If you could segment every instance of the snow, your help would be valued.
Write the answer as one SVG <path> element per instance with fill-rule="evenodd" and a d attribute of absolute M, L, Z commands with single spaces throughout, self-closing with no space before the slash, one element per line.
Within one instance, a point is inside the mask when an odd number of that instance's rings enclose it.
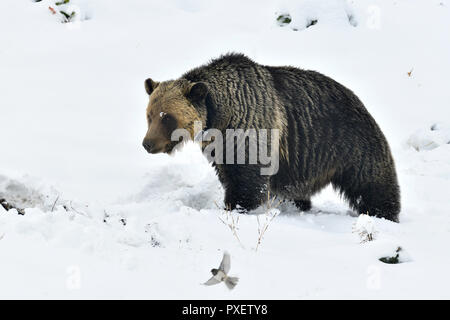
<path fill-rule="evenodd" d="M 437 123 L 425 129 L 418 129 L 415 133 L 411 135 L 407 142 L 407 144 L 417 150 L 417 151 L 430 150 L 437 148 L 442 145 L 446 144 L 450 144 L 450 126 L 441 123 Z"/>
<path fill-rule="evenodd" d="M 279 3 L 280 13 L 288 13 L 292 19 L 291 23 L 289 25 L 290 29 L 296 31 L 303 30 L 310 26 L 312 21 L 316 21 L 329 27 L 345 28 L 349 26 L 354 26 L 358 23 L 353 19 L 349 18 L 355 16 L 350 5 L 346 1 L 338 0 L 319 1 L 311 0 L 298 1 L 300 2 L 288 1 L 283 1 Z"/>
<path fill-rule="evenodd" d="M 375 227 L 375 223 L 373 218 L 366 214 L 360 214 L 358 218 L 354 224 L 353 225 L 353 232 L 358 234 L 361 238 L 361 242 L 373 241 L 375 239 L 378 232 Z"/>
<path fill-rule="evenodd" d="M 78 14 L 71 23 L 61 23 L 61 17 L 49 12 L 55 1 L 3 0 L 0 5 L 0 44 L 0 195 L 18 208 L 26 208 L 24 216 L 0 206 L 0 298 L 143 298 L 230 299 L 253 298 L 291 299 L 334 298 L 448 298 L 450 257 L 445 247 L 450 239 L 449 193 L 450 187 L 449 101 L 448 76 L 450 72 L 448 32 L 450 25 L 450 3 L 446 0 L 372 1 L 216 1 L 196 0 L 144 1 L 70 0 Z M 220 209 L 224 193 L 214 171 L 193 142 L 173 156 L 147 154 L 140 144 L 146 131 L 145 107 L 148 99 L 143 83 L 148 76 L 157 81 L 176 78 L 191 68 L 229 51 L 243 52 L 262 64 L 296 66 L 325 73 L 353 90 L 361 98 L 386 135 L 395 158 L 402 194 L 402 210 L 399 224 L 371 217 L 377 234 L 373 241 L 362 242 L 351 230 L 358 219 L 329 187 L 313 198 L 312 212 L 300 213 L 290 204 L 281 204 L 276 208 L 259 207 L 261 225 L 265 223 L 268 214 L 278 213 L 268 225 L 259 245 L 258 217 L 233 214 L 234 229 L 220 221 L 231 214 Z M 207 287 L 200 285 L 210 277 L 210 269 L 218 265 L 225 249 L 231 254 L 231 273 L 241 280 L 232 292 L 221 286 Z M 398 247 L 402 248 L 401 264 L 384 264 L 379 258 L 394 255 Z M 279 12 L 291 14 L 292 23 L 282 28 L 275 21 Z M 310 19 L 317 19 L 317 23 L 307 28 Z"/>

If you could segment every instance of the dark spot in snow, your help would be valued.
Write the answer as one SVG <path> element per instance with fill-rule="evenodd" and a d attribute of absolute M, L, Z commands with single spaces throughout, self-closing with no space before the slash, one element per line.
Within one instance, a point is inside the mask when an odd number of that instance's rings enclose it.
<path fill-rule="evenodd" d="M 1 198 L 3 199 L 0 199 L 0 205 L 7 211 L 12 210 L 10 209 L 15 209 L 18 213 L 20 215 L 25 215 L 25 210 L 23 209 L 18 208 L 11 204 L 5 199 Z"/>
<path fill-rule="evenodd" d="M 110 216 L 106 211 L 104 211 L 104 215 L 103 220 L 104 223 L 108 223 L 108 218 L 109 220 Z"/>
<path fill-rule="evenodd" d="M 358 25 L 358 23 L 354 15 L 353 14 L 349 14 L 348 15 L 347 14 L 348 20 L 351 26 L 352 25 L 353 27 L 357 27 Z"/>
<path fill-rule="evenodd" d="M 395 256 L 388 256 L 379 258 L 380 261 L 387 264 L 397 264 L 401 263 L 400 259 L 399 258 L 399 254 L 402 250 L 401 246 L 400 248 L 399 246 L 396 251 L 396 252 Z"/>
<path fill-rule="evenodd" d="M 292 20 L 291 16 L 288 14 L 279 14 L 277 18 L 277 24 L 282 27 L 288 25 Z"/>
<path fill-rule="evenodd" d="M 312 26 L 317 24 L 318 20 L 316 19 L 310 19 L 307 23 L 306 28 L 308 28 Z"/>
<path fill-rule="evenodd" d="M 395 255 L 397 256 L 391 257 L 383 257 L 379 259 L 382 262 L 388 264 L 396 264 L 400 263 L 399 258 L 399 254 Z"/>
<path fill-rule="evenodd" d="M 151 236 L 151 238 L 150 243 L 152 247 L 160 247 L 161 245 L 160 241 L 158 240 L 153 236 Z"/>
<path fill-rule="evenodd" d="M 156 223 L 150 223 L 145 226 L 145 233 L 150 233 L 150 245 L 153 247 L 162 247 L 162 243 L 161 242 L 158 238 L 157 234 L 155 233 L 153 229 L 156 225 Z"/>

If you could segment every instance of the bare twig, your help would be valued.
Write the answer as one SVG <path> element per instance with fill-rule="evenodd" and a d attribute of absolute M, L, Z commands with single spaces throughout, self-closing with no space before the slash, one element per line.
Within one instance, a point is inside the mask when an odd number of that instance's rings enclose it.
<path fill-rule="evenodd" d="M 279 205 L 281 204 L 282 200 L 277 201 L 276 197 L 271 197 L 270 192 L 271 191 L 267 191 L 267 199 L 266 204 L 267 208 L 265 214 L 264 213 L 265 219 L 263 224 L 260 220 L 260 216 L 257 214 L 258 230 L 258 238 L 256 247 L 254 251 L 257 251 L 261 243 L 263 238 L 271 223 L 279 214 L 279 210 L 276 210 Z M 218 218 L 223 224 L 229 228 L 233 235 L 237 240 L 242 248 L 244 247 L 238 235 L 237 231 L 239 230 L 238 226 L 240 215 L 235 216 L 229 205 L 226 205 L 225 209 L 223 209 L 222 216 Z M 214 202 L 216 206 L 220 209 L 220 208 L 216 202 Z"/>
<path fill-rule="evenodd" d="M 90 215 L 83 212 L 77 211 L 72 205 L 72 201 L 70 201 L 69 205 L 71 210 L 72 210 L 76 213 L 83 216 L 90 218 L 91 218 Z"/>
<path fill-rule="evenodd" d="M 360 242 L 363 243 L 375 240 L 376 236 L 377 236 L 378 232 L 375 228 L 373 219 L 371 219 L 367 212 L 366 214 L 361 214 L 352 226 L 352 233 L 357 233 L 360 238 Z"/>
<path fill-rule="evenodd" d="M 270 211 L 265 214 L 265 221 L 263 225 L 261 227 L 259 216 L 257 216 L 258 226 L 258 237 L 257 244 L 255 250 L 256 251 L 257 251 L 268 228 L 271 222 L 279 215 L 279 211 L 270 210 Z"/>
<path fill-rule="evenodd" d="M 56 206 L 57 202 L 59 199 L 59 194 L 53 204 L 52 209 L 51 207 L 51 212 L 53 212 Z"/>
<path fill-rule="evenodd" d="M 260 220 L 259 215 L 257 216 L 258 228 L 258 237 L 257 244 L 255 248 L 255 251 L 257 251 L 268 228 L 270 224 L 279 214 L 279 210 L 274 210 L 280 205 L 281 201 L 280 199 L 274 206 L 274 203 L 276 199 L 276 197 L 270 197 L 270 190 L 268 190 L 267 195 L 267 206 L 265 214 L 265 220 L 263 225 Z"/>
<path fill-rule="evenodd" d="M 224 215 L 226 219 L 219 217 L 218 218 L 219 220 L 230 229 L 233 235 L 237 240 L 239 244 L 243 249 L 244 247 L 237 233 L 239 220 L 239 215 L 235 218 L 229 205 L 228 206 L 227 204 L 225 209 L 223 209 L 222 215 Z M 215 203 L 218 208 L 220 207 Z"/>

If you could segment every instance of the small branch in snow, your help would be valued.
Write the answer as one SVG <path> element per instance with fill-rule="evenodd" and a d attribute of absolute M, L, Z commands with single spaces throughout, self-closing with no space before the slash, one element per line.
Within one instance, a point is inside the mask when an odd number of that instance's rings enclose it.
<path fill-rule="evenodd" d="M 375 240 L 376 236 L 377 236 L 378 232 L 375 228 L 375 223 L 372 217 L 371 217 L 367 214 L 361 214 L 353 225 L 352 228 L 352 232 L 358 234 L 362 243 L 363 243 Z"/>
<path fill-rule="evenodd" d="M 258 227 L 258 237 L 257 244 L 255 248 L 255 251 L 257 251 L 268 228 L 271 222 L 278 216 L 280 212 L 277 208 L 281 202 L 281 200 L 279 200 L 274 207 L 274 203 L 276 199 L 276 197 L 270 197 L 270 190 L 268 190 L 267 195 L 267 208 L 265 214 L 264 213 L 265 219 L 264 223 L 262 226 L 259 218 L 259 214 L 257 217 Z"/>
<path fill-rule="evenodd" d="M 69 0 L 63 0 L 61 1 L 57 2 L 54 4 L 58 6 L 69 3 L 71 1 Z"/>
<path fill-rule="evenodd" d="M 65 23 L 71 22 L 74 17 L 75 17 L 76 13 L 75 11 L 72 11 L 70 14 L 62 10 L 58 11 L 60 12 L 63 17 L 63 18 L 62 22 Z"/>
<path fill-rule="evenodd" d="M 59 199 L 59 195 L 58 195 L 52 206 L 51 211 L 52 212 L 53 212 L 56 206 L 57 202 Z"/>
<path fill-rule="evenodd" d="M 218 217 L 221 222 L 229 228 L 233 235 L 237 240 L 239 244 L 243 249 L 244 247 L 237 233 L 239 220 L 239 213 L 236 218 L 234 216 L 230 207 L 227 205 L 225 209 L 223 210 L 222 214 L 223 218 L 219 217 Z M 218 208 L 220 207 L 215 203 Z"/>
<path fill-rule="evenodd" d="M 83 216 L 90 218 L 92 217 L 90 215 L 76 210 L 72 205 L 72 201 L 70 201 L 69 205 L 71 210 L 72 210 L 76 213 Z"/>

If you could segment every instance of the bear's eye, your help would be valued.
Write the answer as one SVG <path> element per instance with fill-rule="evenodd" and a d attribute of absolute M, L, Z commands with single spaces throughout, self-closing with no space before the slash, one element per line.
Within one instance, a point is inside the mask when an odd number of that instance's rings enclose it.
<path fill-rule="evenodd" d="M 174 129 L 176 126 L 176 120 L 172 115 L 165 113 L 161 118 L 161 122 L 169 129 Z"/>
<path fill-rule="evenodd" d="M 151 123 L 152 121 L 150 114 L 148 114 L 147 117 L 148 122 Z"/>
<path fill-rule="evenodd" d="M 172 116 L 166 113 L 161 112 L 160 118 L 161 116 L 161 121 L 170 121 L 170 120 Z"/>

